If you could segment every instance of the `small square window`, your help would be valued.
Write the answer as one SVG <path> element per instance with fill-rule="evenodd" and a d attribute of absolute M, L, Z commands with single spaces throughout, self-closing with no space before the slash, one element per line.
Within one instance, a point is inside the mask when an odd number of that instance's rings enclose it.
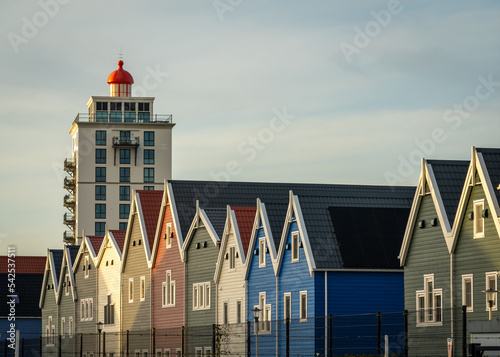
<path fill-rule="evenodd" d="M 98 164 L 105 164 L 106 162 L 106 149 L 96 149 L 95 152 L 95 163 Z"/>
<path fill-rule="evenodd" d="M 130 164 L 130 149 L 120 149 L 120 164 Z"/>
<path fill-rule="evenodd" d="M 119 230 L 127 230 L 128 222 L 119 222 Z"/>
<path fill-rule="evenodd" d="M 145 131 L 144 134 L 144 146 L 154 146 L 155 144 L 155 132 L 151 131 Z"/>
<path fill-rule="evenodd" d="M 154 149 L 145 149 L 144 152 L 144 164 L 154 164 L 155 162 L 155 153 Z"/>
<path fill-rule="evenodd" d="M 95 181 L 98 182 L 106 182 L 106 168 L 104 167 L 96 167 L 95 170 Z"/>
<path fill-rule="evenodd" d="M 121 219 L 125 219 L 129 218 L 130 208 L 130 204 L 120 204 L 119 207 L 120 212 L 119 214 L 119 218 Z"/>
<path fill-rule="evenodd" d="M 143 189 L 146 190 L 154 190 L 154 186 L 144 186 Z"/>
<path fill-rule="evenodd" d="M 96 145 L 98 145 L 103 146 L 101 145 L 106 145 L 106 131 L 98 130 L 96 132 Z M 106 115 L 107 117 L 107 114 Z"/>
<path fill-rule="evenodd" d="M 128 167 L 120 167 L 120 182 L 130 182 L 130 168 Z"/>
<path fill-rule="evenodd" d="M 144 168 L 144 182 L 154 182 L 154 168 Z"/>
<path fill-rule="evenodd" d="M 104 204 L 95 204 L 95 218 L 98 219 L 105 219 L 106 217 L 106 205 Z"/>
<path fill-rule="evenodd" d="M 130 186 L 120 186 L 120 201 L 130 201 Z"/>
<path fill-rule="evenodd" d="M 104 236 L 105 234 L 105 222 L 95 222 L 95 235 L 100 236 Z"/>
<path fill-rule="evenodd" d="M 101 185 L 97 185 L 96 187 L 95 185 L 95 200 L 106 200 L 106 186 Z"/>

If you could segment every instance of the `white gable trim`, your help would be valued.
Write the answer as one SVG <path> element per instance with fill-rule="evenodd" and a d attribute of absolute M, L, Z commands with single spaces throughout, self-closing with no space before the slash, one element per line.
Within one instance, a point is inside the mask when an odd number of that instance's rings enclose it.
<path fill-rule="evenodd" d="M 65 267 L 68 275 L 69 275 L 71 284 L 71 290 L 73 301 L 77 301 L 77 293 L 75 289 L 75 281 L 72 267 L 73 263 L 71 260 L 71 256 L 69 246 L 65 246 L 64 249 L 63 257 L 58 285 L 56 302 L 59 304 L 62 297 L 63 285 L 65 273 Z"/>
<path fill-rule="evenodd" d="M 167 186 L 166 186 L 168 198 L 170 205 L 170 206 L 172 217 L 177 239 L 178 240 L 179 252 L 182 253 L 182 248 L 184 244 L 184 237 L 183 233 L 181 229 L 180 223 L 177 210 L 177 206 L 175 200 L 174 194 L 172 186 L 170 182 L 168 182 Z"/>
<path fill-rule="evenodd" d="M 112 247 L 116 252 L 120 260 L 122 259 L 122 253 L 118 246 L 118 245 L 115 238 L 113 234 L 110 230 L 106 230 L 106 233 L 103 240 L 101 247 L 98 254 L 96 258 L 96 268 L 99 268 L 103 258 L 103 256 L 107 247 L 108 242 L 111 242 Z"/>
<path fill-rule="evenodd" d="M 54 297 L 57 304 L 57 292 L 59 288 L 58 283 L 58 278 L 56 273 L 54 269 L 54 261 L 52 253 L 50 249 L 47 249 L 47 256 L 45 269 L 41 293 L 39 303 L 40 310 L 43 308 L 44 301 L 46 293 L 46 287 L 49 276 L 48 273 L 49 269 L 52 276 L 52 280 L 54 284 Z"/>

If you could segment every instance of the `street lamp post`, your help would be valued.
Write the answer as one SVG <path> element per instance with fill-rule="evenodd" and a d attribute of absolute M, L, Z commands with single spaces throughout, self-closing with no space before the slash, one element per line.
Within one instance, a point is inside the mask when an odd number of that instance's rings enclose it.
<path fill-rule="evenodd" d="M 256 337 L 256 357 L 258 357 L 258 339 L 259 327 L 258 322 L 259 318 L 259 314 L 261 310 L 257 307 L 256 307 L 252 310 L 251 311 L 253 312 L 254 320 L 254 330 Z"/>
<path fill-rule="evenodd" d="M 98 357 L 100 357 L 101 351 L 101 335 L 103 322 L 99 322 L 95 325 L 97 325 L 98 333 Z"/>
<path fill-rule="evenodd" d="M 482 292 L 486 293 L 486 297 L 488 302 L 489 312 L 489 319 L 491 322 L 492 318 L 492 311 L 495 295 L 493 295 L 497 293 L 497 290 L 490 288 Z"/>

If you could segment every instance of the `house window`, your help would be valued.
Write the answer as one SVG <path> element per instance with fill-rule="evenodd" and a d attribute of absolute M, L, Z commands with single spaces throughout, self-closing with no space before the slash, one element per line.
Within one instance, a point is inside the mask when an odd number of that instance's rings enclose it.
<path fill-rule="evenodd" d="M 127 230 L 128 222 L 119 222 L 119 230 Z"/>
<path fill-rule="evenodd" d="M 105 222 L 95 222 L 95 235 L 100 236 L 104 236 L 105 234 Z"/>
<path fill-rule="evenodd" d="M 180 348 L 176 348 L 176 357 L 182 357 L 182 349 Z"/>
<path fill-rule="evenodd" d="M 85 256 L 85 276 L 84 274 L 85 279 L 89 278 L 90 273 L 90 269 L 89 256 Z"/>
<path fill-rule="evenodd" d="M 224 302 L 223 303 L 223 324 L 228 324 L 228 302 L 226 301 Z"/>
<path fill-rule="evenodd" d="M 285 293 L 284 296 L 284 319 L 285 323 L 289 320 L 291 319 L 291 293 Z"/>
<path fill-rule="evenodd" d="M 93 298 L 88 298 L 86 299 L 81 299 L 80 302 L 80 312 L 81 312 L 80 316 L 80 320 L 83 321 L 88 321 L 93 320 Z"/>
<path fill-rule="evenodd" d="M 95 217 L 96 219 L 101 218 L 101 219 L 106 218 L 106 204 L 95 204 Z"/>
<path fill-rule="evenodd" d="M 49 316 L 48 319 L 48 323 L 46 327 L 46 344 L 49 345 L 53 345 L 55 341 L 55 325 L 53 324 L 53 320 L 52 316 Z"/>
<path fill-rule="evenodd" d="M 154 168 L 144 168 L 144 182 L 154 182 Z"/>
<path fill-rule="evenodd" d="M 72 338 L 74 334 L 74 327 L 73 318 L 72 316 L 68 318 L 68 333 L 70 338 Z"/>
<path fill-rule="evenodd" d="M 125 142 L 130 142 L 131 140 L 131 136 L 130 131 L 120 131 L 120 141 Z"/>
<path fill-rule="evenodd" d="M 170 270 L 166 272 L 166 281 L 162 283 L 162 295 L 163 307 L 175 306 L 175 280 L 172 280 L 171 272 Z"/>
<path fill-rule="evenodd" d="M 170 349 L 164 349 L 164 357 L 170 357 Z"/>
<path fill-rule="evenodd" d="M 120 204 L 119 207 L 119 218 L 121 219 L 125 219 L 129 218 L 130 208 L 130 204 Z"/>
<path fill-rule="evenodd" d="M 130 149 L 120 149 L 120 164 L 130 164 Z"/>
<path fill-rule="evenodd" d="M 489 272 L 487 273 L 486 274 L 486 290 L 491 289 L 496 291 L 497 290 L 497 272 Z M 497 294 L 499 294 L 495 292 L 493 295 L 492 311 L 496 311 L 497 309 Z M 486 300 L 486 311 L 489 311 L 489 302 L 490 301 Z M 488 295 L 487 293 L 486 296 Z M 487 296 L 486 299 L 488 298 Z"/>
<path fill-rule="evenodd" d="M 154 164 L 155 158 L 155 153 L 153 149 L 145 149 L 144 152 L 144 164 Z"/>
<path fill-rule="evenodd" d="M 106 168 L 104 167 L 96 167 L 95 170 L 95 181 L 98 182 L 106 182 Z"/>
<path fill-rule="evenodd" d="M 106 162 L 106 149 L 96 149 L 95 154 L 95 163 L 98 164 L 105 164 Z"/>
<path fill-rule="evenodd" d="M 146 291 L 145 282 L 145 278 L 143 275 L 140 279 L 140 301 L 145 301 L 145 295 Z"/>
<path fill-rule="evenodd" d="M 473 276 L 472 274 L 468 274 L 466 275 L 462 275 L 462 305 L 466 307 L 468 312 L 473 312 Z"/>
<path fill-rule="evenodd" d="M 148 123 L 150 118 L 149 107 L 149 103 L 138 103 L 138 114 L 139 122 L 144 123 Z"/>
<path fill-rule="evenodd" d="M 120 167 L 120 182 L 130 182 L 130 168 L 128 167 Z"/>
<path fill-rule="evenodd" d="M 474 238 L 484 238 L 484 218 L 482 217 L 482 213 L 484 209 L 484 200 L 478 200 L 473 202 L 473 226 Z"/>
<path fill-rule="evenodd" d="M 70 279 L 69 274 L 66 274 L 65 279 L 65 294 L 66 296 L 69 295 L 70 291 Z"/>
<path fill-rule="evenodd" d="M 293 232 L 291 237 L 291 241 L 292 259 L 292 263 L 294 262 L 298 262 L 299 260 L 299 233 L 297 232 Z"/>
<path fill-rule="evenodd" d="M 229 249 L 229 270 L 235 270 L 236 254 L 235 255 L 236 250 L 235 246 L 230 246 Z"/>
<path fill-rule="evenodd" d="M 162 353 L 161 349 L 157 350 L 156 351 L 156 357 L 162 357 Z"/>
<path fill-rule="evenodd" d="M 128 288 L 129 303 L 131 303 L 133 302 L 134 294 L 134 280 L 133 278 L 129 278 L 129 290 Z"/>
<path fill-rule="evenodd" d="M 120 197 L 119 197 L 121 201 L 130 201 L 130 186 L 120 186 Z"/>
<path fill-rule="evenodd" d="M 122 106 L 120 105 L 123 103 L 119 102 L 111 102 L 110 105 L 110 122 L 121 122 L 122 120 L 122 115 L 121 110 Z"/>
<path fill-rule="evenodd" d="M 204 357 L 210 357 L 211 355 L 211 347 L 205 347 L 204 350 Z"/>
<path fill-rule="evenodd" d="M 62 317 L 61 320 L 61 337 L 64 338 L 65 338 L 65 317 Z"/>
<path fill-rule="evenodd" d="M 171 223 L 167 223 L 166 228 L 165 238 L 166 240 L 166 249 L 171 248 L 172 232 L 172 227 Z"/>
<path fill-rule="evenodd" d="M 154 186 L 144 186 L 143 189 L 146 190 L 154 190 Z"/>
<path fill-rule="evenodd" d="M 259 322 L 260 320 L 259 327 L 259 332 L 262 331 L 267 331 L 267 332 L 271 331 L 271 306 L 270 304 L 266 304 L 266 294 L 265 292 L 261 292 L 260 294 L 259 292 L 259 309 L 261 310 L 260 315 Z"/>
<path fill-rule="evenodd" d="M 151 131 L 145 131 L 144 134 L 144 146 L 154 146 L 155 144 L 155 133 Z"/>
<path fill-rule="evenodd" d="M 111 294 L 108 294 L 107 298 L 107 302 L 105 306 L 104 304 L 104 323 L 107 324 L 114 324 L 114 307 L 115 307 L 114 303 L 111 302 Z"/>
<path fill-rule="evenodd" d="M 195 357 L 202 357 L 202 355 L 203 349 L 200 347 L 196 347 L 195 352 Z"/>
<path fill-rule="evenodd" d="M 266 245 L 265 238 L 260 238 L 259 241 L 259 267 L 265 267 L 266 265 L 266 255 L 265 257 L 266 251 Z"/>
<path fill-rule="evenodd" d="M 97 130 L 95 134 L 96 134 L 96 145 L 102 146 L 103 144 L 105 147 L 106 143 L 106 131 Z"/>
<path fill-rule="evenodd" d="M 307 291 L 301 291 L 300 294 L 300 322 L 306 322 L 307 320 Z"/>
<path fill-rule="evenodd" d="M 242 301 L 240 300 L 236 300 L 236 323 L 240 324 L 242 321 Z"/>
<path fill-rule="evenodd" d="M 203 283 L 199 283 L 193 284 L 193 310 L 210 309 L 211 291 L 211 282 L 205 282 Z"/>
<path fill-rule="evenodd" d="M 106 186 L 98 185 L 96 186 L 95 187 L 95 200 L 106 200 Z"/>
<path fill-rule="evenodd" d="M 434 274 L 430 274 L 428 275 L 424 275 L 424 290 L 416 291 L 417 311 L 417 326 L 436 325 L 442 325 L 442 289 L 434 289 Z"/>

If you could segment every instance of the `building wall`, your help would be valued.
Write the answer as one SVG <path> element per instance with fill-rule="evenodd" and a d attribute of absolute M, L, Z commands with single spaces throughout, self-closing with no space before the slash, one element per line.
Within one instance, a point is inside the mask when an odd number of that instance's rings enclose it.
<path fill-rule="evenodd" d="M 212 347 L 212 326 L 215 322 L 216 316 L 216 301 L 214 275 L 218 252 L 218 246 L 214 245 L 213 241 L 205 227 L 197 228 L 186 249 L 186 324 L 188 327 L 188 335 L 186 347 L 187 353 L 194 354 L 197 347 Z M 193 284 L 202 283 L 210 283 L 210 308 L 194 310 L 193 305 Z M 196 248 L 197 244 L 200 244 L 200 249 Z M 206 248 L 202 247 L 206 241 Z"/>
<path fill-rule="evenodd" d="M 43 353 L 53 353 L 57 350 L 55 344 L 49 344 L 49 339 L 47 335 L 46 328 L 49 321 L 49 317 L 52 317 L 52 323 L 55 327 L 55 333 L 57 337 L 59 329 L 59 317 L 58 313 L 59 307 L 56 303 L 55 288 L 51 287 L 55 284 L 52 278 L 52 272 L 48 269 L 46 273 L 48 276 L 47 282 L 45 286 L 45 296 L 42 308 L 41 310 L 42 312 L 41 331 L 44 338 L 42 345 L 42 349 Z M 47 286 L 51 286 L 50 290 L 47 290 Z M 49 329 L 50 332 L 50 326 Z"/>
<path fill-rule="evenodd" d="M 431 195 L 427 194 L 422 198 L 417 217 L 412 232 L 411 241 L 404 269 L 405 307 L 409 312 L 408 326 L 410 335 L 409 346 L 410 351 L 422 353 L 432 353 L 446 345 L 444 343 L 433 344 L 431 340 L 424 344 L 421 342 L 430 334 L 440 334 L 448 337 L 451 331 L 450 290 L 450 258 L 440 224 L 434 227 L 430 225 L 430 220 L 438 216 Z M 417 327 L 416 312 L 416 291 L 424 289 L 424 274 L 434 274 L 434 288 L 443 290 L 443 325 L 437 326 Z M 424 229 L 419 228 L 417 223 L 425 219 L 426 225 Z"/>
<path fill-rule="evenodd" d="M 77 215 L 76 232 L 80 236 L 84 228 L 86 236 L 95 234 L 95 221 L 106 222 L 109 229 L 119 229 L 119 222 L 127 222 L 127 219 L 119 219 L 119 203 L 126 204 L 130 201 L 119 201 L 120 186 L 130 186 L 130 191 L 132 196 L 132 190 L 144 189 L 144 186 L 154 186 L 154 189 L 162 190 L 164 179 L 171 179 L 172 141 L 171 133 L 173 124 L 133 123 L 97 123 L 81 122 L 77 124 L 73 148 L 77 163 L 76 178 L 77 185 L 76 189 L 77 203 L 75 211 Z M 115 150 L 112 146 L 114 137 L 120 137 L 120 131 L 131 131 L 131 138 L 139 137 L 139 146 L 137 150 L 137 159 L 135 163 L 135 149 L 131 149 L 130 164 L 120 164 L 120 148 L 116 148 L 116 164 L 115 160 Z M 95 185 L 106 185 L 106 201 L 95 201 Z M 106 204 L 106 219 L 96 219 L 94 215 L 96 203 L 101 204 Z M 106 146 L 96 146 L 95 136 L 96 130 L 106 130 Z M 155 131 L 155 146 L 144 146 L 144 131 Z M 106 167 L 106 182 L 95 182 L 95 167 Z M 144 149 L 155 149 L 155 159 L 154 164 L 144 164 Z M 144 167 L 154 167 L 154 183 L 144 183 Z M 95 155 L 96 149 L 106 148 L 106 164 L 96 163 Z M 130 182 L 120 182 L 120 167 L 130 167 Z"/>
<path fill-rule="evenodd" d="M 108 295 L 111 295 L 111 302 L 114 303 L 114 324 L 106 324 L 102 325 L 102 331 L 106 333 L 106 348 L 107 352 L 112 352 L 116 354 L 120 351 L 120 319 L 121 295 L 120 284 L 121 278 L 120 263 L 120 257 L 110 241 L 108 241 L 103 253 L 101 262 L 97 271 L 98 297 L 98 303 L 97 307 L 98 313 L 98 321 L 105 323 L 104 311 L 104 307 L 107 303 Z"/>
<path fill-rule="evenodd" d="M 66 292 L 67 287 L 64 284 L 66 280 L 66 274 L 68 274 L 68 267 L 65 261 L 61 269 L 62 273 L 63 284 L 61 288 L 59 304 L 59 329 L 58 334 L 61 334 L 61 340 L 62 344 L 61 349 L 62 353 L 71 353 L 75 345 L 76 338 L 70 329 L 70 322 L 69 324 L 70 317 L 73 318 L 73 329 L 75 329 L 75 303 L 72 292 L 72 287 L 70 286 L 67 295 Z M 63 330 L 62 321 L 63 317 L 65 320 L 64 332 Z"/>
<path fill-rule="evenodd" d="M 170 348 L 171 354 L 175 352 L 177 348 L 181 348 L 181 340 L 180 336 L 182 327 L 184 323 L 185 306 L 184 301 L 185 292 L 184 285 L 184 264 L 181 259 L 179 244 L 172 217 L 170 203 L 166 204 L 162 226 L 157 248 L 156 262 L 152 270 L 153 278 L 153 326 L 161 335 L 164 330 L 169 337 L 158 337 L 156 345 L 160 348 Z M 172 280 L 175 280 L 175 306 L 162 307 L 162 282 L 166 281 L 166 271 L 170 269 L 172 276 Z M 170 222 L 173 235 L 171 242 L 170 248 L 166 248 L 166 239 L 164 239 L 166 232 L 166 227 Z"/>
<path fill-rule="evenodd" d="M 129 330 L 131 334 L 131 339 L 129 344 L 132 354 L 134 346 L 141 349 L 150 349 L 150 339 L 139 335 L 139 331 L 143 332 L 151 330 L 151 289 L 150 285 L 151 281 L 150 269 L 148 268 L 147 259 L 145 248 L 141 233 L 138 214 L 134 213 L 133 218 L 130 238 L 128 242 L 128 247 L 127 256 L 123 256 L 125 266 L 121 278 L 121 329 L 123 332 Z M 141 301 L 140 292 L 141 277 L 144 277 L 145 283 L 145 294 L 143 302 Z M 132 303 L 129 300 L 129 279 L 132 278 L 134 282 Z M 122 341 L 122 344 L 126 341 Z"/>

